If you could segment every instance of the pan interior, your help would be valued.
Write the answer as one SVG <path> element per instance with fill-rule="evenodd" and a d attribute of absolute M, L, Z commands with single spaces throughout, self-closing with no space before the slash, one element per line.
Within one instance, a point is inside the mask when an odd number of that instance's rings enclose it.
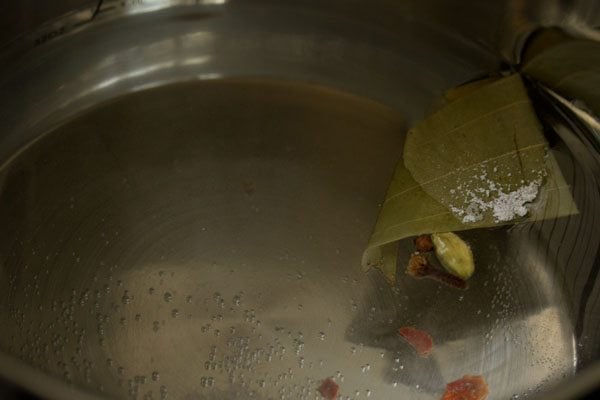
<path fill-rule="evenodd" d="M 77 386 L 118 398 L 235 399 L 315 399 L 320 381 L 331 376 L 339 383 L 344 398 L 439 398 L 446 383 L 468 374 L 485 376 L 495 400 L 525 394 L 574 371 L 576 358 L 573 329 L 561 287 L 543 251 L 530 251 L 535 225 L 466 232 L 475 254 L 477 269 L 469 290 L 461 291 L 430 281 L 417 281 L 401 273 L 397 287 L 390 287 L 377 271 L 361 272 L 360 260 L 396 163 L 400 161 L 406 123 L 397 112 L 377 102 L 320 86 L 267 79 L 222 79 L 168 85 L 119 97 L 65 121 L 5 164 L 0 172 L 0 282 L 2 293 L 0 349 Z M 419 357 L 396 333 L 401 325 L 426 329 L 434 338 L 434 352 L 427 358 Z M 400 249 L 404 261 L 413 244 L 408 241 Z"/>

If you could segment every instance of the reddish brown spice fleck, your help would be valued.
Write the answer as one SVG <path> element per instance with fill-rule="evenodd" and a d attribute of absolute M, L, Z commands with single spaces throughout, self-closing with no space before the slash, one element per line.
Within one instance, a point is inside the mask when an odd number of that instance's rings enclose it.
<path fill-rule="evenodd" d="M 489 392 L 488 386 L 483 377 L 479 376 L 466 375 L 461 378 L 446 385 L 446 390 L 441 400 L 482 400 L 486 399 Z"/>
<path fill-rule="evenodd" d="M 247 196 L 251 196 L 254 194 L 255 190 L 255 186 L 254 182 L 249 180 L 246 180 L 242 182 L 242 187 Z"/>
<path fill-rule="evenodd" d="M 318 389 L 319 393 L 327 400 L 336 400 L 338 395 L 339 389 L 339 385 L 331 378 L 326 378 L 321 384 Z"/>
<path fill-rule="evenodd" d="M 429 263 L 424 255 L 418 254 L 411 255 L 407 269 L 407 274 L 416 278 L 430 278 L 456 288 L 464 290 L 468 288 L 468 283 L 464 280 L 445 271 L 433 267 Z"/>
<path fill-rule="evenodd" d="M 427 276 L 430 272 L 431 267 L 429 265 L 428 261 L 424 255 L 416 254 L 412 254 L 409 260 L 407 270 L 407 274 L 416 278 L 422 278 Z"/>
<path fill-rule="evenodd" d="M 415 241 L 416 250 L 419 252 L 429 252 L 433 250 L 434 246 L 430 235 L 426 234 L 428 235 L 421 235 L 416 238 Z"/>
<path fill-rule="evenodd" d="M 425 357 L 432 351 L 433 347 L 433 341 L 430 335 L 426 332 L 422 330 L 417 329 L 413 327 L 400 327 L 398 332 L 416 351 L 419 356 Z"/>

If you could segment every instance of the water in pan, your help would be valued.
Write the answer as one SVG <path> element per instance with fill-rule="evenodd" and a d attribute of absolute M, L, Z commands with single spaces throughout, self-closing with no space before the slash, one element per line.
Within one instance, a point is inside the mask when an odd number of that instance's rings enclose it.
<path fill-rule="evenodd" d="M 122 97 L 69 121 L 37 142 L 5 166 L 0 177 L 2 325 L 1 349 L 74 384 L 118 398 L 233 399 L 315 399 L 320 381 L 333 376 L 344 399 L 439 398 L 446 383 L 467 374 L 485 375 L 493 400 L 524 394 L 574 371 L 575 353 L 572 326 L 561 294 L 542 251 L 532 251 L 527 229 L 473 231 L 464 235 L 474 248 L 478 267 L 469 290 L 463 292 L 428 281 L 417 281 L 401 274 L 397 287 L 390 287 L 376 271 L 362 273 L 359 261 L 402 146 L 404 126 L 399 116 L 381 104 L 314 86 L 270 81 L 226 80 L 168 86 Z M 419 357 L 396 333 L 400 326 L 415 326 L 431 333 L 435 348 L 428 358 Z M 412 243 L 406 242 L 401 253 L 408 255 Z"/>

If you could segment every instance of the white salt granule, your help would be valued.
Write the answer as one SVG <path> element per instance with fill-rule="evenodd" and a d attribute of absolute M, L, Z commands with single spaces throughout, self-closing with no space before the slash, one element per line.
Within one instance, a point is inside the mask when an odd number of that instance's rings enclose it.
<path fill-rule="evenodd" d="M 541 181 L 532 181 L 532 182 L 513 191 L 507 193 L 501 190 L 497 190 L 493 199 L 483 199 L 470 190 L 466 193 L 469 199 L 467 207 L 463 209 L 456 207 L 450 207 L 452 211 L 456 216 L 460 217 L 463 223 L 473 223 L 479 221 L 484 217 L 483 213 L 488 210 L 491 210 L 495 222 L 505 222 L 510 221 L 516 218 L 525 216 L 528 212 L 526 205 L 534 201 L 538 194 Z M 496 185 L 492 182 L 489 182 L 491 187 Z"/>
<path fill-rule="evenodd" d="M 499 197 L 492 201 L 492 208 L 494 217 L 497 222 L 503 222 L 512 220 L 518 217 L 522 217 L 526 215 L 528 211 L 525 205 L 533 201 L 537 197 L 539 190 L 539 183 L 534 181 L 529 184 L 509 193 L 500 193 Z"/>
<path fill-rule="evenodd" d="M 474 223 L 483 219 L 487 214 L 491 214 L 496 222 L 507 222 L 517 218 L 526 216 L 529 211 L 527 205 L 535 200 L 539 193 L 546 172 L 542 170 L 531 170 L 536 177 L 527 181 L 520 179 L 520 184 L 513 185 L 509 182 L 503 184 L 488 177 L 488 168 L 498 173 L 499 167 L 493 166 L 481 165 L 478 171 L 471 176 L 458 182 L 455 187 L 449 191 L 453 200 L 449 207 L 453 214 L 464 223 Z M 505 176 L 511 177 L 513 173 L 506 171 Z"/>

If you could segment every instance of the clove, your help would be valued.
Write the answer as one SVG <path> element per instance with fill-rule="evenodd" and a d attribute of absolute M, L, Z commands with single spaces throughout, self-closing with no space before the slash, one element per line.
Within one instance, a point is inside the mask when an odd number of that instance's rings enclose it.
<path fill-rule="evenodd" d="M 417 237 L 416 237 L 414 243 L 415 241 L 415 246 L 417 251 L 421 253 L 429 252 L 433 250 L 434 246 L 431 235 L 421 235 Z"/>
<path fill-rule="evenodd" d="M 421 279 L 426 278 L 432 279 L 445 284 L 459 289 L 466 290 L 468 287 L 468 283 L 464 280 L 445 271 L 436 268 L 430 265 L 427 259 L 424 255 L 417 253 L 411 255 L 406 272 L 412 277 Z"/>

